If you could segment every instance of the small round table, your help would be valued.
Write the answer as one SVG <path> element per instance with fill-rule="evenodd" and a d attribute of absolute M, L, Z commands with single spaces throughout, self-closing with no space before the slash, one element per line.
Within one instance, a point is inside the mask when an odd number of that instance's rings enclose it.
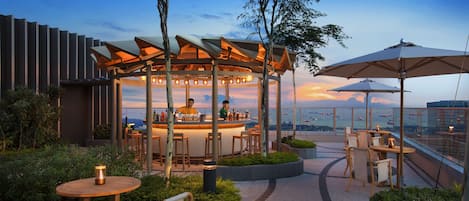
<path fill-rule="evenodd" d="M 120 194 L 123 193 L 132 191 L 138 188 L 141 184 L 140 180 L 132 177 L 120 176 L 107 176 L 106 179 L 105 184 L 101 185 L 95 185 L 95 178 L 89 178 L 76 180 L 64 183 L 56 187 L 56 193 L 61 196 L 66 197 L 75 197 L 85 201 L 89 201 L 93 197 L 114 196 L 114 201 L 120 201 Z"/>
<path fill-rule="evenodd" d="M 403 166 L 402 168 L 399 164 L 400 152 L 400 146 L 395 146 L 392 148 L 390 148 L 386 145 L 381 145 L 379 146 L 370 146 L 369 148 L 375 151 L 383 153 L 385 156 L 387 152 L 391 153 L 395 153 L 397 157 L 397 170 L 398 176 L 397 178 L 398 184 L 397 186 L 399 187 L 401 178 L 403 171 Z M 403 154 L 415 153 L 413 152 L 417 151 L 413 148 L 404 146 L 403 149 Z"/>

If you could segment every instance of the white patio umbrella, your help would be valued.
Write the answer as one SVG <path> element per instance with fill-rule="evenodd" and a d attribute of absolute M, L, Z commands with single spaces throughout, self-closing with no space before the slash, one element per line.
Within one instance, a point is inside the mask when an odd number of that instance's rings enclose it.
<path fill-rule="evenodd" d="M 366 122 L 366 129 L 369 129 L 368 121 L 368 111 L 369 97 L 369 93 L 373 92 L 388 93 L 400 92 L 400 89 L 396 87 L 386 85 L 369 79 L 366 79 L 359 82 L 333 89 L 329 90 L 331 91 L 344 92 L 361 92 L 365 93 L 365 101 L 364 99 L 366 112 L 365 118 Z"/>
<path fill-rule="evenodd" d="M 351 78 L 400 78 L 400 149 L 398 166 L 403 167 L 403 159 L 404 133 L 403 123 L 404 79 L 414 77 L 462 73 L 469 73 L 469 66 L 466 61 L 464 66 L 464 58 L 469 57 L 465 52 L 459 51 L 430 48 L 419 46 L 412 43 L 401 40 L 399 44 L 386 48 L 386 49 L 331 65 L 323 68 L 314 76 L 323 75 Z M 401 180 L 403 180 L 403 168 L 399 171 L 396 185 L 401 186 Z"/>

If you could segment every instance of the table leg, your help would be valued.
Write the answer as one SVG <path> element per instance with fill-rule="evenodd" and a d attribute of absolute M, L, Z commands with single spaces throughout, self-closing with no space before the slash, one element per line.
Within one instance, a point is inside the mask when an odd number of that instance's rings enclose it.
<path fill-rule="evenodd" d="M 120 201 L 120 194 L 116 194 L 114 197 L 114 201 Z"/>

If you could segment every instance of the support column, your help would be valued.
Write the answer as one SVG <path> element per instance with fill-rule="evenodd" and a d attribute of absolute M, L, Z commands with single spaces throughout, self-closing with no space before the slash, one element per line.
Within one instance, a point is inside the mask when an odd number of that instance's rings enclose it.
<path fill-rule="evenodd" d="M 152 89 L 151 80 L 151 67 L 153 67 L 149 64 L 147 64 L 146 73 L 146 120 L 147 120 L 146 124 L 147 142 L 147 154 L 146 158 L 147 164 L 147 169 L 148 175 L 150 175 L 152 168 L 152 152 L 153 154 L 152 147 L 152 124 L 153 120 L 152 115 Z M 168 116 L 171 115 L 168 112 Z"/>
<path fill-rule="evenodd" d="M 213 159 L 214 161 L 218 161 L 218 154 L 219 152 L 217 144 L 218 142 L 217 138 L 218 128 L 218 81 L 217 83 L 218 77 L 218 63 L 216 60 L 212 60 L 212 140 L 212 147 Z"/>
<path fill-rule="evenodd" d="M 281 147 L 281 78 L 279 73 L 278 75 L 277 87 L 276 108 L 276 120 L 277 118 L 276 125 L 277 137 L 276 142 L 277 140 L 277 151 L 279 151 L 281 150 L 280 145 Z"/>
<path fill-rule="evenodd" d="M 226 84 L 225 82 L 225 98 L 226 100 L 230 100 L 229 85 L 228 81 Z"/>
<path fill-rule="evenodd" d="M 123 149 L 123 139 L 122 141 L 123 136 L 122 127 L 122 84 L 120 80 L 121 79 L 119 79 L 117 87 L 117 109 L 116 107 L 117 113 L 117 142 L 119 150 L 122 151 Z M 91 99 L 91 104 L 93 104 L 93 99 Z M 94 115 L 93 113 L 92 117 L 92 119 Z M 94 124 L 93 120 L 92 123 L 93 124 Z M 93 110 L 94 112 L 94 107 Z"/>
<path fill-rule="evenodd" d="M 111 115 L 111 144 L 114 148 L 116 146 L 117 142 L 116 143 L 117 131 L 117 119 L 116 114 L 117 116 L 116 107 L 117 103 L 116 101 L 117 97 L 116 90 L 116 71 L 114 70 L 112 70 L 111 81 L 111 104 L 110 109 Z"/>

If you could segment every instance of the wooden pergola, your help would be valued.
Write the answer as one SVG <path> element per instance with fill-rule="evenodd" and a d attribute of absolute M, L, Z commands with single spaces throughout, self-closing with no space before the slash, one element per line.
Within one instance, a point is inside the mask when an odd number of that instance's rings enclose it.
<path fill-rule="evenodd" d="M 223 37 L 211 38 L 199 38 L 191 36 L 177 36 L 170 39 L 171 55 L 171 76 L 173 80 L 178 79 L 206 80 L 216 84 L 218 80 L 229 79 L 242 79 L 248 76 L 258 79 L 259 95 L 261 92 L 262 74 L 265 49 L 262 43 L 258 41 L 228 39 Z M 122 139 L 118 134 L 122 132 L 122 84 L 120 79 L 125 77 L 146 76 L 147 82 L 146 88 L 147 96 L 147 120 L 151 119 L 152 102 L 151 97 L 151 82 L 152 76 L 165 76 L 166 72 L 165 67 L 163 41 L 161 37 L 135 37 L 134 40 L 124 41 L 104 42 L 103 46 L 91 47 L 91 53 L 98 67 L 112 73 L 111 80 L 112 107 L 110 108 L 112 116 L 112 136 L 111 141 L 113 145 L 123 146 Z M 277 138 L 280 138 L 281 98 L 280 94 L 281 76 L 288 70 L 292 70 L 296 54 L 288 51 L 284 46 L 274 46 L 273 55 L 268 64 L 268 79 L 277 81 Z M 218 111 L 218 84 L 212 85 L 212 113 L 213 119 L 217 119 Z M 217 121 L 212 121 L 212 133 L 218 133 Z M 151 133 L 152 121 L 147 121 L 147 133 Z M 261 100 L 258 100 L 258 110 L 260 110 Z"/>

